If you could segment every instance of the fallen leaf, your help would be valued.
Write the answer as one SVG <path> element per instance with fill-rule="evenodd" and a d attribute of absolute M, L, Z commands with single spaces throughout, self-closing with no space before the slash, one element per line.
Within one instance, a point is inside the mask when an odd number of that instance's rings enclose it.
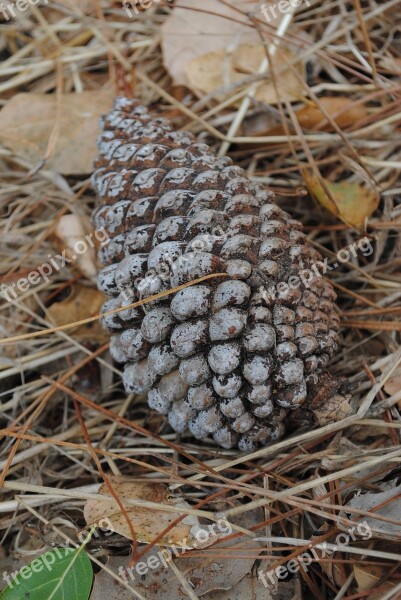
<path fill-rule="evenodd" d="M 226 542 L 219 542 L 209 552 L 227 554 L 233 557 L 217 558 L 210 557 L 207 550 L 186 551 L 185 557 L 181 557 L 182 553 L 179 548 L 173 551 L 164 547 L 160 550 L 155 547 L 145 554 L 142 560 L 130 568 L 131 557 L 109 556 L 107 563 L 107 567 L 124 579 L 129 586 L 148 600 L 157 600 L 161 597 L 166 598 L 182 598 L 187 596 L 179 580 L 170 565 L 174 563 L 195 595 L 206 600 L 240 600 L 245 597 L 254 600 L 278 600 L 280 597 L 272 594 L 277 591 L 275 584 L 270 591 L 263 586 L 252 569 L 256 554 L 263 551 L 263 543 L 242 536 Z M 110 577 L 104 570 L 96 575 L 91 600 L 127 600 L 132 598 L 133 594 Z M 236 524 L 247 528 L 264 520 L 262 508 L 233 519 Z M 236 546 L 241 557 L 248 551 L 252 558 L 235 558 Z M 288 599 L 292 596 L 288 594 L 281 596 L 280 600 Z M 249 596 L 250 589 L 254 589 L 256 594 Z M 265 569 L 267 561 L 263 561 Z"/>
<path fill-rule="evenodd" d="M 326 398 L 326 402 L 313 410 L 315 418 L 320 426 L 324 426 L 330 423 L 344 419 L 350 415 L 352 411 L 350 404 L 349 404 L 351 396 L 349 395 L 345 396 L 340 394 Z"/>
<path fill-rule="evenodd" d="M 362 563 L 356 563 L 354 566 L 354 573 L 356 581 L 358 585 L 358 592 L 364 592 L 368 591 L 373 587 L 377 585 L 384 577 L 385 581 L 380 586 L 380 592 L 369 594 L 369 600 L 381 600 L 387 591 L 388 593 L 400 581 L 392 581 L 387 579 L 387 574 L 391 566 L 389 563 L 387 567 L 372 565 L 365 565 Z"/>
<path fill-rule="evenodd" d="M 85 551 L 80 548 L 76 549 L 70 548 L 58 548 L 43 554 L 24 567 L 15 577 L 8 587 L 4 589 L 1 595 L 1 600 L 21 600 L 22 598 L 32 600 L 59 600 L 72 597 L 76 600 L 88 600 L 92 586 L 93 574 L 91 562 Z"/>
<path fill-rule="evenodd" d="M 204 557 L 196 559 L 189 555 L 177 561 L 177 565 L 191 585 L 196 595 L 200 596 L 218 590 L 230 590 L 251 571 L 257 555 L 263 551 L 263 542 L 255 542 L 252 538 L 240 537 L 217 543 L 210 552 L 214 555 L 219 554 L 223 557 L 208 556 L 208 552 L 204 552 Z M 248 529 L 264 521 L 264 514 L 262 509 L 255 509 L 237 516 L 235 524 Z M 241 555 L 237 559 L 236 554 Z M 267 561 L 264 568 L 268 565 Z M 246 557 L 249 552 L 249 558 Z"/>
<path fill-rule="evenodd" d="M 232 65 L 234 70 L 240 73 L 247 74 L 252 74 L 256 73 L 264 59 L 266 58 L 266 51 L 263 44 L 259 44 L 255 45 L 242 45 L 233 52 L 232 57 Z M 274 59 L 274 66 L 280 68 L 280 60 L 279 53 L 281 49 L 277 47 Z"/>
<path fill-rule="evenodd" d="M 95 289 L 77 284 L 73 288 L 71 295 L 67 298 L 59 302 L 54 302 L 48 309 L 48 313 L 52 321 L 55 326 L 60 326 L 82 320 L 89 317 L 99 314 L 101 307 L 106 299 L 103 293 Z M 98 320 L 94 322 L 79 326 L 75 329 L 70 329 L 70 334 L 73 338 L 83 342 L 94 342 L 103 343 L 107 341 L 108 337 L 106 333 L 101 327 Z"/>
<path fill-rule="evenodd" d="M 266 589 L 258 578 L 256 573 L 250 573 L 230 589 L 214 591 L 202 596 L 202 600 L 242 600 L 246 599 L 253 600 L 293 600 L 301 597 L 300 593 L 296 593 L 296 581 L 295 579 L 288 583 L 280 581 L 277 587 L 272 586 Z"/>
<path fill-rule="evenodd" d="M 323 180 L 333 199 L 329 197 L 319 180 L 311 171 L 303 170 L 303 177 L 306 185 L 311 195 L 323 206 L 330 212 L 339 218 L 348 225 L 360 231 L 364 230 L 366 221 L 373 213 L 377 209 L 380 199 L 374 190 L 368 189 L 357 183 L 343 182 L 333 183 L 324 178 Z"/>
<path fill-rule="evenodd" d="M 0 112 L 0 141 L 17 155 L 28 161 L 33 167 L 45 158 L 50 138 L 55 139 L 50 144 L 50 154 L 45 167 L 66 175 L 88 173 L 92 171 L 94 158 L 96 154 L 96 138 L 98 134 L 98 118 L 110 109 L 114 93 L 110 91 L 87 91 L 80 93 L 64 93 L 59 104 L 56 94 L 21 93 L 14 96 Z"/>
<path fill-rule="evenodd" d="M 188 81 L 185 71 L 186 65 L 192 60 L 208 52 L 228 49 L 232 50 L 242 44 L 256 44 L 261 41 L 255 27 L 249 27 L 250 22 L 245 16 L 248 12 L 260 16 L 260 7 L 259 2 L 252 0 L 228 0 L 224 2 L 217 2 L 213 0 L 181 0 L 178 6 L 173 9 L 161 27 L 161 41 L 164 63 L 172 78 L 174 83 L 178 85 L 187 85 Z M 241 10 L 245 13 L 243 17 L 236 9 Z M 241 20 L 244 24 L 237 22 Z"/>
<path fill-rule="evenodd" d="M 165 598 L 180 598 L 179 593 L 180 585 L 174 573 L 168 565 L 166 553 L 165 557 L 162 551 L 152 548 L 138 564 L 145 562 L 149 567 L 141 569 L 141 576 L 136 569 L 136 565 L 130 567 L 131 556 L 107 556 L 106 567 L 125 580 L 127 585 L 138 593 L 146 594 L 146 600 L 159 600 L 162 591 Z M 131 600 L 136 597 L 134 593 L 110 576 L 104 569 L 96 574 L 90 600 Z M 140 552 L 144 547 L 138 546 Z"/>
<path fill-rule="evenodd" d="M 315 130 L 319 124 L 319 130 L 324 131 L 333 131 L 333 126 L 327 120 L 319 106 L 329 114 L 340 128 L 346 128 L 353 125 L 358 121 L 368 116 L 368 112 L 364 105 L 356 105 L 350 98 L 338 96 L 339 97 L 323 97 L 319 99 L 319 105 L 309 105 L 299 109 L 296 113 L 298 121 L 302 128 Z"/>
<path fill-rule="evenodd" d="M 181 585 L 172 569 L 161 565 L 154 567 L 141 577 L 135 572 L 135 568 L 128 568 L 130 557 L 108 556 L 107 567 L 121 576 L 121 567 L 123 568 L 127 579 L 126 583 L 148 600 L 158 600 L 162 597 L 167 598 L 184 598 L 189 596 L 183 593 Z M 256 574 L 248 574 L 230 590 L 220 590 L 202 595 L 202 600 L 242 600 L 246 599 L 255 600 L 291 600 L 295 597 L 292 583 L 280 582 L 279 590 L 270 590 L 265 588 L 258 579 Z M 133 593 L 113 579 L 106 571 L 102 571 L 95 575 L 95 580 L 90 600 L 133 600 Z M 145 562 L 154 566 L 159 559 L 157 553 L 153 550 L 145 555 Z M 179 569 L 179 561 L 175 561 L 178 567 Z"/>
<path fill-rule="evenodd" d="M 128 477 L 111 476 L 110 479 L 116 493 L 123 503 L 124 499 L 135 499 L 145 503 L 154 502 L 178 509 L 168 512 L 162 510 L 158 511 L 154 508 L 126 505 L 125 507 L 133 526 L 138 542 L 149 543 L 164 529 L 176 519 L 183 514 L 180 508 L 186 509 L 190 506 L 181 498 L 172 498 L 166 485 L 158 483 L 139 482 Z M 84 512 L 85 519 L 88 525 L 94 525 L 107 516 L 113 526 L 114 531 L 132 540 L 131 532 L 125 517 L 116 503 L 114 498 L 109 502 L 102 500 L 88 500 L 85 505 Z M 196 516 L 187 515 L 177 525 L 158 541 L 158 545 L 168 546 L 172 544 L 178 544 L 184 542 L 191 547 L 198 547 L 202 545 L 198 539 L 200 530 L 205 531 Z M 110 492 L 106 484 L 102 484 L 98 490 L 100 494 L 110 496 Z M 209 536 L 206 545 L 215 541 L 217 536 Z"/>
<path fill-rule="evenodd" d="M 217 89 L 226 87 L 233 83 L 243 80 L 247 74 L 256 74 L 266 54 L 263 44 L 253 45 L 242 45 L 230 55 L 224 50 L 207 53 L 190 61 L 185 69 L 189 85 L 198 96 L 211 93 Z M 292 69 L 287 64 L 296 58 L 290 49 L 277 48 L 274 58 L 274 66 L 276 77 L 277 91 L 271 80 L 260 84 L 255 95 L 257 101 L 267 104 L 277 104 L 279 100 L 295 100 L 304 94 L 305 71 L 304 66 L 301 62 L 297 62 Z M 299 78 L 293 73 L 293 68 L 298 72 Z"/>
<path fill-rule="evenodd" d="M 347 507 L 351 507 L 366 512 L 371 512 L 372 516 L 364 516 L 362 522 L 371 529 L 375 529 L 374 537 L 390 540 L 400 540 L 401 536 L 401 526 L 396 523 L 400 521 L 401 503 L 401 486 L 392 486 L 388 490 L 378 493 L 370 493 L 360 494 L 351 499 L 344 507 L 344 511 L 347 512 Z M 395 523 L 375 519 L 374 515 L 385 517 L 391 521 L 395 521 Z"/>
<path fill-rule="evenodd" d="M 329 132 L 334 131 L 333 126 L 327 120 L 319 107 L 320 106 L 330 115 L 340 128 L 345 129 L 353 125 L 358 121 L 368 116 L 368 112 L 364 105 L 360 105 L 356 106 L 349 98 L 343 97 L 323 97 L 319 99 L 319 106 L 311 104 L 300 109 L 295 113 L 300 126 L 304 129 L 325 131 Z M 242 126 L 241 135 L 248 136 L 275 136 L 289 134 L 296 135 L 296 130 L 290 122 L 287 123 L 287 131 L 282 125 L 279 113 L 266 112 L 262 112 L 245 119 Z"/>
<path fill-rule="evenodd" d="M 69 214 L 61 216 L 55 227 L 54 232 L 57 237 L 62 243 L 67 257 L 74 261 L 74 265 L 80 269 L 81 273 L 93 281 L 96 281 L 97 273 L 95 244 L 94 243 L 95 239 L 93 235 L 89 238 L 89 228 L 87 223 L 84 223 L 83 219 L 77 214 Z"/>

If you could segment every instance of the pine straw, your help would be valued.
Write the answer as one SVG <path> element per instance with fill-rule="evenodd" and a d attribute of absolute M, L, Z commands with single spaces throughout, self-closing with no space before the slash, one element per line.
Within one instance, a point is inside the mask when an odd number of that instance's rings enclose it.
<path fill-rule="evenodd" d="M 211 95 L 201 99 L 174 90 L 162 63 L 158 29 L 170 9 L 160 3 L 130 20 L 118 4 L 49 2 L 50 13 L 34 7 L 20 19 L 1 26 L 0 41 L 8 57 L 0 67 L 1 104 L 19 91 L 52 93 L 96 89 L 112 84 L 117 93 L 134 93 L 176 119 L 177 126 L 192 130 L 222 153 L 229 152 L 254 180 L 267 184 L 278 192 L 281 204 L 304 223 L 312 241 L 331 261 L 337 251 L 360 239 L 360 234 L 333 218 L 299 190 L 303 183 L 300 171 L 307 163 L 331 181 L 368 181 L 381 194 L 381 202 L 366 228 L 376 247 L 369 259 L 359 255 L 329 274 L 338 292 L 342 325 L 342 347 L 332 364 L 332 370 L 353 383 L 352 417 L 304 432 L 247 455 L 217 448 L 210 442 L 198 443 L 188 436 L 173 435 L 163 419 L 150 414 L 144 397 L 124 396 L 118 369 L 111 363 L 107 344 L 79 342 L 71 330 L 53 330 L 46 309 L 77 283 L 94 285 L 73 268 L 66 267 L 49 282 L 22 294 L 16 302 L 0 304 L 1 331 L 4 337 L 42 332 L 41 337 L 26 337 L 2 347 L 0 378 L 2 427 L 0 528 L 4 547 L 12 556 L 29 557 L 49 544 L 51 530 L 59 543 L 84 526 L 82 508 L 86 498 L 98 498 L 97 485 L 109 473 L 137 476 L 138 480 L 164 481 L 188 500 L 192 508 L 181 512 L 216 520 L 216 510 L 224 510 L 229 520 L 262 506 L 266 518 L 251 530 L 233 528 L 238 544 L 227 551 L 216 545 L 198 552 L 199 557 L 258 556 L 244 541 L 256 537 L 265 539 L 265 551 L 259 558 L 262 569 L 273 569 L 322 541 L 333 542 L 338 532 L 350 526 L 349 518 L 362 521 L 368 513 L 341 508 L 358 491 L 381 491 L 383 482 L 397 479 L 401 457 L 399 408 L 401 393 L 386 393 L 386 383 L 401 361 L 399 314 L 401 293 L 399 267 L 401 208 L 398 174 L 401 163 L 400 126 L 400 80 L 401 64 L 395 20 L 400 1 L 345 3 L 341 1 L 319 3 L 292 16 L 308 37 L 300 38 L 291 33 L 291 17 L 281 32 L 282 43 L 299 44 L 299 60 L 307 54 L 311 70 L 309 98 L 317 103 L 326 94 L 347 96 L 353 104 L 369 106 L 369 115 L 343 131 L 332 121 L 329 131 L 297 130 L 292 106 L 284 103 L 272 112 L 286 126 L 295 125 L 296 134 L 261 135 L 257 139 L 241 134 L 244 120 L 261 110 L 252 95 L 263 75 L 251 77 L 245 91 L 235 85 L 223 103 Z M 66 178 L 45 168 L 26 176 L 33 167 L 4 148 L 0 151 L 2 187 L 1 283 L 17 280 L 53 253 L 52 232 L 59 216 L 71 212 L 89 216 L 94 200 L 85 178 Z M 357 543 L 311 565 L 307 573 L 298 573 L 305 598 L 361 598 L 354 576 L 355 565 L 380 566 L 376 589 L 383 599 L 401 597 L 400 582 L 389 592 L 380 592 L 389 572 L 399 568 L 401 557 L 397 536 L 380 543 Z M 93 561 L 117 579 L 104 564 L 104 554 L 115 552 L 119 542 L 127 554 L 130 546 L 114 536 L 101 551 L 95 543 L 88 545 Z M 261 18 L 248 21 L 266 41 L 271 32 Z M 329 578 L 323 564 L 331 564 L 337 577 Z M 150 549 L 141 545 L 137 557 Z M 175 574 L 182 581 L 177 560 Z M 124 500 L 125 507 L 136 503 Z M 238 20 L 248 20 L 239 12 Z"/>

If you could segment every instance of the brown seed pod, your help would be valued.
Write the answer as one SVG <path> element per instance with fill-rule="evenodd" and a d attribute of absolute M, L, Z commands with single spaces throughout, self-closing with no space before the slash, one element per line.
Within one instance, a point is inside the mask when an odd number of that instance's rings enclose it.
<path fill-rule="evenodd" d="M 123 381 L 127 392 L 148 393 L 149 407 L 167 416 L 172 428 L 180 433 L 188 430 L 199 440 L 211 436 L 224 448 L 237 447 L 246 452 L 281 437 L 301 406 L 303 415 L 324 422 L 324 404 L 330 402 L 330 416 L 336 397 L 344 417 L 344 382 L 329 377 L 325 369 L 337 346 L 338 318 L 334 308 L 335 294 L 330 283 L 313 270 L 313 265 L 322 258 L 308 243 L 299 223 L 275 204 L 274 195 L 251 182 L 243 170 L 226 157 L 220 158 L 205 144 L 197 143 L 192 133 L 176 132 L 166 119 L 154 117 L 134 99 L 117 98 L 113 110 L 102 119 L 103 132 L 98 143 L 100 154 L 92 180 L 99 201 L 93 217 L 96 228 L 106 228 L 110 240 L 100 249 L 100 257 L 105 266 L 99 274 L 99 287 L 111 298 L 104 307 L 104 311 L 125 306 L 133 302 L 209 274 L 225 272 L 228 278 L 211 279 L 140 307 L 103 317 L 103 325 L 111 334 L 111 352 L 114 359 L 124 365 Z M 323 382 L 328 393 L 317 402 L 317 393 Z"/>

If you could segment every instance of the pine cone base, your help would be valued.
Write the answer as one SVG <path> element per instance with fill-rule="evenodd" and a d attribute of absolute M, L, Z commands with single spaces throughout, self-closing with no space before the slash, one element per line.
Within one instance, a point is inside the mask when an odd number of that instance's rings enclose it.
<path fill-rule="evenodd" d="M 98 143 L 100 156 L 91 179 L 99 201 L 93 216 L 95 226 L 106 230 L 110 240 L 100 249 L 100 258 L 105 266 L 99 274 L 99 288 L 111 297 L 102 308 L 106 312 L 213 273 L 227 273 L 226 277 L 213 278 L 137 308 L 130 308 L 102 319 L 103 326 L 111 333 L 110 349 L 113 358 L 124 366 L 123 382 L 127 392 L 147 393 L 149 406 L 166 417 L 176 432 L 190 431 L 199 440 L 210 436 L 222 447 L 250 451 L 284 435 L 287 415 L 301 409 L 313 412 L 313 398 L 325 376 L 325 369 L 337 346 L 338 318 L 334 306 L 336 296 L 330 282 L 312 270 L 321 256 L 308 242 L 300 224 L 275 204 L 274 195 L 251 182 L 243 170 L 226 157 L 220 159 L 208 145 L 196 142 L 193 134 L 175 131 L 168 120 L 154 117 L 134 99 L 117 98 L 113 110 L 102 121 L 103 132 Z"/>

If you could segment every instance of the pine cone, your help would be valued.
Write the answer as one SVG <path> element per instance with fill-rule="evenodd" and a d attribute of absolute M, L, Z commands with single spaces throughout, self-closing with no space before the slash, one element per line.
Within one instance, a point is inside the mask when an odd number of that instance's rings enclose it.
<path fill-rule="evenodd" d="M 100 249 L 100 260 L 106 265 L 99 274 L 99 288 L 112 298 L 102 307 L 105 312 L 212 273 L 227 273 L 227 278 L 213 278 L 146 305 L 103 317 L 103 326 L 112 334 L 110 347 L 113 358 L 124 365 L 123 383 L 127 392 L 148 393 L 149 407 L 167 416 L 171 427 L 179 433 L 188 429 L 199 440 L 211 435 L 224 448 L 238 447 L 246 452 L 284 435 L 287 414 L 301 407 L 307 413 L 323 406 L 312 403 L 322 382 L 328 378 L 325 368 L 337 347 L 338 318 L 334 308 L 335 294 L 330 282 L 309 270 L 322 256 L 308 244 L 299 222 L 275 205 L 273 193 L 262 189 L 250 181 L 243 170 L 226 157 L 220 159 L 209 146 L 197 142 L 191 133 L 175 131 L 168 120 L 154 117 L 134 99 L 116 98 L 114 110 L 102 119 L 103 132 L 98 143 L 100 154 L 92 180 L 100 203 L 94 213 L 95 226 L 106 230 L 111 241 Z M 333 393 L 341 399 L 339 384 L 335 384 Z"/>

